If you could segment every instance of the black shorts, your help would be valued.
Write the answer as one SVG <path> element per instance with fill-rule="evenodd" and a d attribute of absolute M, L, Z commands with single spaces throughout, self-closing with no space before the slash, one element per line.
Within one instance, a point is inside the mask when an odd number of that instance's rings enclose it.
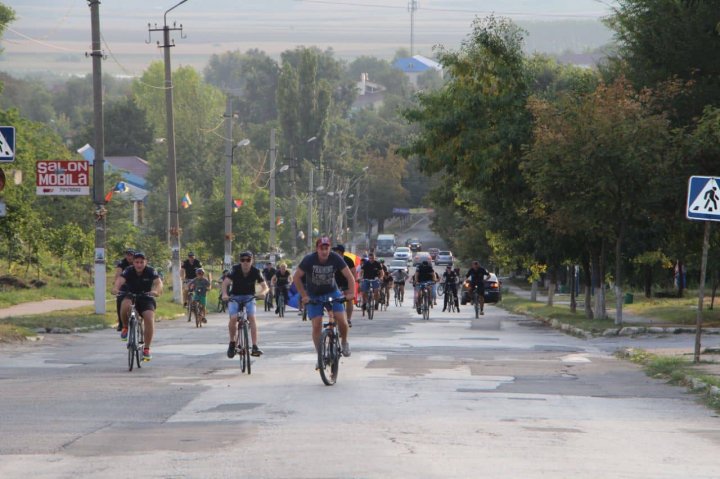
<path fill-rule="evenodd" d="M 156 311 L 156 302 L 154 298 L 144 297 L 137 298 L 135 304 L 135 308 L 141 316 L 145 311 Z"/>

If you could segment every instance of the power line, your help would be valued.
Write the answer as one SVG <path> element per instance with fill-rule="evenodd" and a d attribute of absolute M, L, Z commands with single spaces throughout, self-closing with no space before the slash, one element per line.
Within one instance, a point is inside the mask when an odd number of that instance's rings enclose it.
<path fill-rule="evenodd" d="M 452 8 L 442 8 L 424 7 L 419 10 L 442 13 L 457 13 L 483 15 L 520 16 L 530 17 L 553 18 L 573 18 L 596 19 L 608 14 L 610 12 L 577 12 L 565 13 L 518 11 L 494 11 L 470 9 Z M 403 6 L 384 5 L 380 4 L 342 1 L 316 0 L 295 0 L 296 2 L 328 5 L 358 7 L 376 8 L 398 10 L 405 10 Z"/>

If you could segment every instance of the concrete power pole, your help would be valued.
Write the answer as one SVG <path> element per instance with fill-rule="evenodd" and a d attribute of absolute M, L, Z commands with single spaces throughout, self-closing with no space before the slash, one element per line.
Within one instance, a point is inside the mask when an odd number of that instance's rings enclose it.
<path fill-rule="evenodd" d="M 308 197 L 307 210 L 308 208 L 307 217 L 307 244 L 308 252 L 313 252 L 313 236 L 312 232 L 313 214 L 313 187 L 314 189 L 313 181 L 314 169 L 311 163 L 309 170 L 309 182 Z"/>
<path fill-rule="evenodd" d="M 270 190 L 269 220 L 270 220 L 269 226 L 270 228 L 269 245 L 270 253 L 274 256 L 276 249 L 276 221 L 275 198 L 275 183 L 277 154 L 276 141 L 276 130 L 271 128 L 270 143 L 270 182 L 269 186 Z"/>
<path fill-rule="evenodd" d="M 104 197 L 104 137 L 102 91 L 102 69 L 101 64 L 103 57 L 101 49 L 101 42 L 99 12 L 100 0 L 88 0 L 91 11 L 92 48 L 93 76 L 94 118 L 94 134 L 95 154 L 93 166 L 93 199 L 95 206 L 95 245 L 94 268 L 94 292 L 95 314 L 102 314 L 106 313 L 106 253 L 105 249 L 106 237 L 106 212 Z"/>
<path fill-rule="evenodd" d="M 229 93 L 227 97 L 226 112 L 224 116 L 226 131 L 226 140 L 225 145 L 226 163 L 225 167 L 224 216 L 224 254 L 223 265 L 224 269 L 230 269 L 232 265 L 232 242 L 233 238 L 232 227 L 232 171 L 233 143 L 232 136 L 233 130 L 232 99 Z"/>
<path fill-rule="evenodd" d="M 411 23 L 410 44 L 410 57 L 414 56 L 414 37 L 415 13 L 418 8 L 417 0 L 410 0 L 408 4 L 408 9 L 410 13 L 411 17 Z"/>
<path fill-rule="evenodd" d="M 170 238 L 173 291 L 173 302 L 182 303 L 182 287 L 180 273 L 180 235 L 177 187 L 173 103 L 173 95 L 172 74 L 170 56 L 170 48 L 174 46 L 174 41 L 170 41 L 170 30 L 180 31 L 182 36 L 182 25 L 170 28 L 167 24 L 167 14 L 188 0 L 183 0 L 166 11 L 164 15 L 164 26 L 160 28 L 151 28 L 148 23 L 149 32 L 163 31 L 163 44 L 157 46 L 164 49 L 166 108 L 166 137 L 168 148 L 168 160 L 167 164 L 169 223 L 168 228 Z"/>

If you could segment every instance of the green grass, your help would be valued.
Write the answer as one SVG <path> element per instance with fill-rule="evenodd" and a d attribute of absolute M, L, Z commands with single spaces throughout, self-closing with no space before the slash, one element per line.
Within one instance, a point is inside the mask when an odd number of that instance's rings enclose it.
<path fill-rule="evenodd" d="M 94 295 L 94 290 L 90 287 L 72 287 L 72 288 L 51 285 L 40 288 L 0 290 L 0 308 L 6 308 L 17 304 L 29 302 L 34 302 L 51 299 L 93 300 Z"/>
<path fill-rule="evenodd" d="M 517 314 L 522 314 L 534 317 L 540 319 L 549 320 L 556 319 L 560 321 L 585 330 L 593 332 L 601 332 L 606 329 L 614 327 L 614 323 L 612 319 L 600 320 L 592 319 L 594 320 L 587 319 L 583 310 L 578 309 L 576 313 L 571 312 L 568 305 L 553 306 L 549 307 L 543 302 L 533 302 L 510 293 L 503 293 L 503 299 L 497 306 Z"/>
<path fill-rule="evenodd" d="M 75 328 L 103 326 L 110 327 L 117 324 L 117 319 L 114 299 L 107 302 L 106 313 L 103 315 L 95 314 L 94 306 L 90 306 L 35 315 L 20 316 L 16 317 L 0 318 L 0 342 L 16 340 L 35 335 L 37 329 L 49 330 L 53 328 L 63 328 L 72 330 Z M 171 294 L 165 293 L 157 302 L 156 319 L 163 320 L 177 319 L 185 316 L 185 308 L 178 304 L 173 303 Z"/>
<path fill-rule="evenodd" d="M 629 313 L 653 318 L 669 324 L 693 325 L 696 323 L 698 299 L 696 292 L 694 297 L 688 294 L 683 298 L 648 298 L 636 295 L 633 304 L 624 305 L 624 310 Z M 710 310 L 710 299 L 706 297 L 703 309 L 703 325 L 707 327 L 720 327 L 720 305 L 714 309 Z"/>

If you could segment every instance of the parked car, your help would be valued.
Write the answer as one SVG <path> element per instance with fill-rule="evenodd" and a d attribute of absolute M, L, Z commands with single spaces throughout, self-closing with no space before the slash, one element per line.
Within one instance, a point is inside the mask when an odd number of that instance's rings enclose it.
<path fill-rule="evenodd" d="M 406 262 L 410 261 L 411 257 L 412 257 L 412 253 L 409 247 L 403 246 L 396 248 L 393 258 L 397 260 L 398 259 L 405 260 Z"/>
<path fill-rule="evenodd" d="M 395 271 L 400 270 L 404 271 L 409 274 L 407 263 L 407 260 L 401 259 L 392 259 L 387 265 L 388 269 L 391 273 Z"/>
<path fill-rule="evenodd" d="M 439 249 L 437 248 L 429 248 L 428 251 L 430 254 L 433 260 L 434 261 L 435 261 L 439 252 Z"/>
<path fill-rule="evenodd" d="M 453 265 L 454 259 L 452 252 L 448 251 L 439 251 L 435 259 L 435 265 Z"/>
<path fill-rule="evenodd" d="M 413 258 L 413 266 L 417 267 L 418 266 L 424 261 L 428 261 L 431 265 L 432 264 L 432 260 L 431 255 L 427 252 L 416 252 Z"/>
<path fill-rule="evenodd" d="M 489 277 L 485 281 L 484 297 L 485 303 L 496 303 L 501 301 L 501 286 L 502 284 L 494 273 L 489 273 Z M 461 304 L 467 304 L 471 302 L 470 291 L 470 284 L 468 280 L 465 280 L 462 287 Z"/>
<path fill-rule="evenodd" d="M 417 239 L 412 239 L 408 245 L 411 251 L 413 252 L 417 252 L 421 250 L 422 248 L 422 243 Z"/>

